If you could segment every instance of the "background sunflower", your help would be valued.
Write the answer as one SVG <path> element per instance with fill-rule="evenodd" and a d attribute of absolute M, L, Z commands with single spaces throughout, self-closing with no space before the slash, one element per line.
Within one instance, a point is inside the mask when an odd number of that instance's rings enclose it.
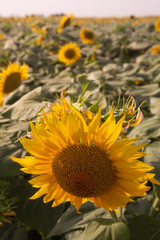
<path fill-rule="evenodd" d="M 15 63 L 10 63 L 7 67 L 6 69 L 2 69 L 2 71 L 0 74 L 0 104 L 3 105 L 3 101 L 4 97 L 5 94 L 9 94 L 10 93 L 19 87 L 21 83 L 21 81 L 28 78 L 28 66 L 24 64 L 21 67 L 19 64 Z"/>
<path fill-rule="evenodd" d="M 68 65 L 75 63 L 81 56 L 80 49 L 77 45 L 76 43 L 71 43 L 73 42 L 66 44 L 60 48 L 58 56 L 59 56 L 59 60 L 60 62 L 64 62 L 67 66 Z"/>
<path fill-rule="evenodd" d="M 84 28 L 82 28 L 80 32 L 80 36 L 82 41 L 87 44 L 91 44 L 95 42 L 96 38 L 96 35 L 94 31 L 90 29 Z"/>

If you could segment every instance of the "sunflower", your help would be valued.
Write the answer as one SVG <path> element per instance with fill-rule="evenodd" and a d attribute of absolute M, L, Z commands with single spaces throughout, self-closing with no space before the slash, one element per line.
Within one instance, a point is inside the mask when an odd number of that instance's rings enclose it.
<path fill-rule="evenodd" d="M 160 32 L 160 18 L 156 21 L 155 26 L 155 30 L 158 32 Z"/>
<path fill-rule="evenodd" d="M 73 42 L 66 44 L 60 48 L 59 52 L 58 56 L 59 54 L 59 60 L 60 62 L 64 62 L 67 65 L 73 64 L 75 62 L 81 57 L 80 48 L 75 44 L 77 43 L 71 43 Z"/>
<path fill-rule="evenodd" d="M 132 22 L 131 26 L 132 24 L 132 27 L 136 27 L 139 23 L 139 21 L 137 20 L 133 22 Z"/>
<path fill-rule="evenodd" d="M 21 83 L 21 81 L 28 78 L 28 66 L 24 64 L 22 66 L 18 66 L 20 65 L 16 63 L 10 63 L 7 67 L 6 69 L 2 69 L 2 71 L 0 74 L 0 104 L 3 105 L 4 94 L 8 94 L 10 93 L 19 87 Z"/>
<path fill-rule="evenodd" d="M 32 139 L 21 137 L 20 141 L 24 147 L 32 156 L 26 156 L 25 159 L 12 157 L 12 160 L 23 166 L 22 171 L 29 174 L 39 175 L 28 181 L 35 187 L 40 189 L 29 199 L 36 199 L 44 195 L 43 201 L 46 203 L 54 200 L 52 207 L 56 206 L 65 201 L 69 201 L 74 205 L 78 211 L 80 206 L 88 200 L 105 209 L 118 211 L 117 207 L 124 207 L 128 202 L 133 201 L 130 197 L 137 196 L 145 196 L 150 187 L 146 186 L 147 180 L 152 180 L 155 184 L 157 181 L 153 178 L 155 174 L 147 173 L 155 167 L 153 167 L 137 159 L 142 157 L 147 154 L 139 151 L 146 144 L 138 145 L 132 145 L 137 139 L 128 139 L 128 138 L 117 140 L 121 131 L 125 115 L 116 123 L 112 109 L 108 118 L 102 125 L 101 120 L 101 107 L 89 125 L 86 123 L 81 113 L 73 109 L 67 114 L 65 109 L 62 111 L 60 120 L 52 111 L 52 118 L 48 118 L 43 110 L 43 115 L 47 128 L 42 127 L 39 123 L 31 123 Z"/>
<path fill-rule="evenodd" d="M 93 30 L 84 28 L 82 28 L 80 32 L 80 36 L 83 42 L 87 44 L 91 44 L 95 42 L 96 36 Z"/>
<path fill-rule="evenodd" d="M 155 45 L 157 46 L 153 46 L 152 49 L 152 54 L 156 54 L 159 55 L 160 53 L 160 45 Z"/>
<path fill-rule="evenodd" d="M 71 23 L 72 18 L 74 17 L 73 13 L 72 13 L 68 16 L 63 16 L 60 23 L 58 28 L 57 29 L 58 32 L 61 33 L 63 28 L 64 28 L 70 25 Z"/>

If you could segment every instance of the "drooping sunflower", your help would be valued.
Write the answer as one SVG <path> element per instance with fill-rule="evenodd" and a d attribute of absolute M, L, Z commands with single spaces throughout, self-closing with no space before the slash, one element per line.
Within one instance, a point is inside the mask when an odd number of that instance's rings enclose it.
<path fill-rule="evenodd" d="M 154 168 L 137 159 L 142 157 L 147 154 L 139 151 L 146 144 L 138 145 L 132 145 L 137 139 L 128 139 L 128 138 L 117 140 L 121 131 L 125 115 L 116 124 L 112 108 L 108 118 L 102 125 L 101 120 L 101 108 L 89 124 L 86 123 L 81 113 L 77 111 L 73 108 L 69 113 L 62 111 L 60 120 L 52 111 L 52 118 L 48 118 L 43 110 L 43 115 L 47 128 L 45 128 L 38 123 L 34 124 L 31 121 L 32 139 L 21 137 L 20 141 L 24 147 L 32 156 L 26 156 L 25 159 L 12 157 L 12 160 L 23 166 L 22 171 L 26 173 L 39 175 L 28 181 L 36 188 L 41 188 L 29 199 L 35 199 L 45 195 L 43 199 L 44 203 L 54 200 L 52 207 L 56 206 L 65 201 L 69 201 L 76 207 L 77 211 L 82 204 L 89 200 L 99 207 L 105 208 L 107 210 L 113 210 L 117 211 L 117 207 L 124 207 L 128 202 L 133 201 L 130 197 L 137 196 L 145 196 L 150 187 L 146 186 L 147 180 L 152 180 L 155 184 L 157 182 L 154 178 L 155 174 L 148 172 Z"/>
<path fill-rule="evenodd" d="M 63 16 L 61 20 L 58 28 L 57 29 L 58 32 L 61 33 L 63 28 L 64 28 L 70 25 L 71 23 L 71 21 L 74 16 L 74 14 L 72 13 L 68 16 Z"/>
<path fill-rule="evenodd" d="M 49 110 L 46 114 L 48 119 L 52 119 L 52 112 L 54 112 L 54 115 L 59 119 L 61 119 L 61 115 L 65 108 L 66 114 L 69 114 L 73 108 L 74 108 L 81 113 L 83 117 L 87 123 L 87 124 L 91 122 L 93 120 L 94 116 L 94 115 L 86 106 L 75 108 L 72 104 L 70 98 L 70 105 L 69 103 L 64 96 L 62 91 L 61 96 L 61 98 L 56 101 L 56 104 L 53 104 L 49 102 L 46 102 L 46 104 L 49 109 Z M 48 128 L 47 127 L 44 117 L 42 113 L 39 113 L 38 120 L 38 121 L 44 128 Z M 30 132 L 29 135 L 32 135 Z"/>
<path fill-rule="evenodd" d="M 82 28 L 80 32 L 80 36 L 82 41 L 87 44 L 91 44 L 95 42 L 96 38 L 96 36 L 93 30 L 85 28 Z"/>
<path fill-rule="evenodd" d="M 156 54 L 159 55 L 160 53 L 160 45 L 155 45 L 157 46 L 153 46 L 152 49 L 152 54 Z"/>
<path fill-rule="evenodd" d="M 158 19 L 157 20 L 155 24 L 155 30 L 158 32 L 160 32 L 160 18 Z"/>
<path fill-rule="evenodd" d="M 0 74 L 0 104 L 3 105 L 3 101 L 4 97 L 5 94 L 9 94 L 10 93 L 19 87 L 21 83 L 21 81 L 28 78 L 28 66 L 25 64 L 24 63 L 21 67 L 19 64 L 15 63 L 10 63 L 7 67 L 6 69 L 2 69 L 2 71 Z"/>
<path fill-rule="evenodd" d="M 73 42 L 66 44 L 60 48 L 58 55 L 59 55 L 59 61 L 65 63 L 67 65 L 69 65 L 75 63 L 81 56 L 80 48 L 75 44 L 77 43 L 71 43 Z"/>

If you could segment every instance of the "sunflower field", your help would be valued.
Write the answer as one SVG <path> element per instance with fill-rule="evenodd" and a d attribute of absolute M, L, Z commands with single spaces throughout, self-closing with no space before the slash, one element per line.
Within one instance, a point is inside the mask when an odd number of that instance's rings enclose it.
<path fill-rule="evenodd" d="M 134 16 L 123 18 L 76 18 L 73 13 L 67 16 L 35 16 L 0 18 L 0 240 L 143 240 L 160 240 L 160 235 L 160 64 L 160 17 L 154 17 L 138 18 Z"/>

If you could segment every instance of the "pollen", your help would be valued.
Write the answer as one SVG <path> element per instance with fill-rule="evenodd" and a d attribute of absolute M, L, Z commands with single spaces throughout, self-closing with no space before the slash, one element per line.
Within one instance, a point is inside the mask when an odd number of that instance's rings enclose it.
<path fill-rule="evenodd" d="M 116 176 L 116 170 L 112 163 L 108 157 L 105 151 L 96 146 L 91 146 L 81 144 L 77 145 L 68 146 L 67 148 L 63 148 L 59 153 L 57 153 L 52 163 L 52 170 L 57 182 L 63 190 L 75 196 L 86 198 L 94 197 L 102 195 L 108 191 L 113 185 L 116 181 L 117 177 Z"/>

